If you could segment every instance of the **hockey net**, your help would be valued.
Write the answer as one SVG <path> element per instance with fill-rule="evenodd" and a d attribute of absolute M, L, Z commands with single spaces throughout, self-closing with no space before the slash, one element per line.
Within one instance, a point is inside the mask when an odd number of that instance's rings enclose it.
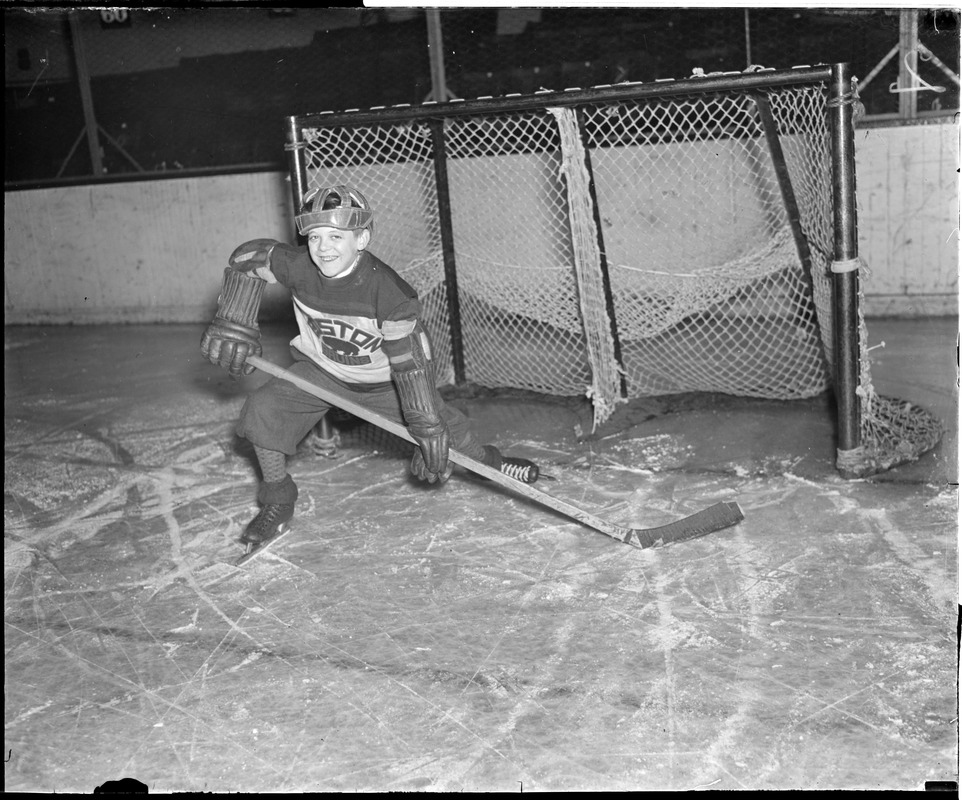
<path fill-rule="evenodd" d="M 457 102 L 379 112 L 293 116 L 292 177 L 306 188 L 339 183 L 356 184 L 372 202 L 378 218 L 372 249 L 421 294 L 441 384 L 461 380 L 491 388 L 509 387 L 556 395 L 588 395 L 594 404 L 596 426 L 628 398 L 688 392 L 718 392 L 754 398 L 795 399 L 815 396 L 832 387 L 835 329 L 832 292 L 833 222 L 831 138 L 827 129 L 827 86 L 816 82 L 698 93 L 696 79 L 678 81 L 678 94 L 595 99 L 590 89 L 581 93 L 578 103 L 552 104 L 560 93 L 546 93 L 542 105 L 475 101 L 468 114 Z M 860 448 L 839 455 L 847 474 L 870 474 L 914 458 L 939 442 L 942 425 L 923 409 L 876 394 L 872 385 L 864 319 L 858 312 Z M 760 108 L 768 108 L 768 134 L 774 129 L 780 156 L 775 157 Z M 452 307 L 448 283 L 457 283 Z"/>

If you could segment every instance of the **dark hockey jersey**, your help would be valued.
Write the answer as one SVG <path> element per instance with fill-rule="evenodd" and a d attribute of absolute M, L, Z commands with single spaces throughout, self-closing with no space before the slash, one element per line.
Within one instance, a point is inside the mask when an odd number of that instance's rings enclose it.
<path fill-rule="evenodd" d="M 381 328 L 385 321 L 415 320 L 421 312 L 421 305 L 416 293 L 394 270 L 368 251 L 361 251 L 357 265 L 345 276 L 330 278 L 323 276 L 311 260 L 307 249 L 279 246 L 272 252 L 270 269 L 279 282 L 291 290 L 299 333 L 290 344 L 324 369 L 346 383 L 373 384 L 389 382 L 391 377 L 388 359 L 382 348 L 383 336 Z"/>

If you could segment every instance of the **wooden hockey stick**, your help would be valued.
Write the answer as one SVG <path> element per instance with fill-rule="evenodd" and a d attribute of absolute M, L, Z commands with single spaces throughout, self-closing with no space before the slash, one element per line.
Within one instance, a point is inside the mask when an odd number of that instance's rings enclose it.
<path fill-rule="evenodd" d="M 452 449 L 448 456 L 454 463 L 547 507 L 551 508 L 613 538 L 635 547 L 647 548 L 700 537 L 737 524 L 745 517 L 736 502 L 723 502 L 671 523 L 659 527 L 642 529 L 624 527 L 601 519 L 578 507 L 506 475 L 495 469 Z M 404 426 L 339 395 L 316 385 L 258 356 L 248 356 L 246 362 L 268 374 L 284 380 L 356 417 L 372 424 L 412 444 L 417 444 Z"/>

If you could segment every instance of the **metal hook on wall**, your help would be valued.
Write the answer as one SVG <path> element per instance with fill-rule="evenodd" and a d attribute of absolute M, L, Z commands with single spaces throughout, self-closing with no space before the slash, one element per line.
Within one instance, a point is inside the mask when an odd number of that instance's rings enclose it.
<path fill-rule="evenodd" d="M 946 92 L 945 86 L 933 86 L 920 77 L 917 72 L 913 69 L 910 63 L 913 53 L 906 53 L 903 62 L 906 70 L 911 77 L 919 85 L 914 85 L 906 87 L 898 87 L 897 82 L 892 82 L 889 87 L 889 93 L 932 91 L 939 93 Z M 923 51 L 920 46 L 919 53 L 923 60 L 928 60 L 926 57 L 927 50 Z"/>

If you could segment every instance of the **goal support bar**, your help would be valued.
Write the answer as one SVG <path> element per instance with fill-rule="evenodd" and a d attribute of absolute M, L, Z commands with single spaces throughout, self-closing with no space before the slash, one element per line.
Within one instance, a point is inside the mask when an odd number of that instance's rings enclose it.
<path fill-rule="evenodd" d="M 830 118 L 834 228 L 833 295 L 835 322 L 835 381 L 837 401 L 839 468 L 844 477 L 856 477 L 848 473 L 846 453 L 857 451 L 861 444 L 858 396 L 856 392 L 860 377 L 858 333 L 858 271 L 854 269 L 836 270 L 834 264 L 857 264 L 858 252 L 856 219 L 854 134 L 853 111 L 855 97 L 848 64 L 840 64 L 833 66 L 828 105 Z"/>

